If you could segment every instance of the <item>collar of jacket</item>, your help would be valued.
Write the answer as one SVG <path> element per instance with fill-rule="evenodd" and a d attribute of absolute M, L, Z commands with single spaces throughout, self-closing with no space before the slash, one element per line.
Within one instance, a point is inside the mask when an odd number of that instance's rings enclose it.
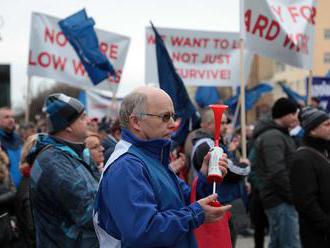
<path fill-rule="evenodd" d="M 328 158 L 329 158 L 330 150 L 330 142 L 324 139 L 311 137 L 312 136 L 306 136 L 308 137 L 304 137 L 304 144 L 312 147 L 317 150 L 323 154 Z"/>
<path fill-rule="evenodd" d="M 121 138 L 126 141 L 130 143 L 140 149 L 144 152 L 149 156 L 160 161 L 163 165 L 168 166 L 169 162 L 169 158 L 171 145 L 172 141 L 169 139 L 160 139 L 146 140 L 142 140 L 137 137 L 127 129 L 123 129 L 122 131 Z"/>
<path fill-rule="evenodd" d="M 5 151 L 7 149 L 11 149 L 15 150 L 19 148 L 22 144 L 23 143 L 21 138 L 19 136 L 15 131 L 11 132 L 6 132 L 4 129 L 0 128 L 0 131 L 1 147 L 3 147 Z"/>
<path fill-rule="evenodd" d="M 61 143 L 56 139 L 52 136 L 47 134 L 38 134 L 37 142 L 36 143 L 29 153 L 27 159 L 29 161 L 33 161 L 42 149 L 47 146 L 50 145 L 59 149 L 78 159 L 83 160 L 83 158 L 78 155 L 72 148 L 65 144 Z"/>
<path fill-rule="evenodd" d="M 83 157 L 83 152 L 86 147 L 85 147 L 84 143 L 72 143 L 68 141 L 62 139 L 54 136 L 51 136 L 52 138 L 53 139 L 58 143 L 70 148 L 72 150 L 81 158 Z M 70 150 L 69 153 L 72 153 Z"/>

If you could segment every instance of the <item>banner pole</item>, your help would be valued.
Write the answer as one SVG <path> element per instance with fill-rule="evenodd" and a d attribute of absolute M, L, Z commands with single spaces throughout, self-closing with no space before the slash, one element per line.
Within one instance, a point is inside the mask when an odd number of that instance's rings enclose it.
<path fill-rule="evenodd" d="M 236 108 L 235 109 L 234 115 L 232 123 L 233 124 L 233 128 L 235 128 L 239 114 L 240 108 L 240 103 L 241 105 L 240 99 L 238 99 Z"/>
<path fill-rule="evenodd" d="M 27 86 L 26 93 L 26 103 L 25 120 L 26 125 L 29 121 L 30 111 L 30 107 L 31 91 L 31 76 L 28 76 Z"/>
<path fill-rule="evenodd" d="M 240 91 L 241 119 L 241 137 L 242 145 L 241 143 L 242 153 L 242 158 L 245 159 L 247 158 L 246 141 L 246 124 L 245 105 L 245 94 L 244 65 L 244 41 L 241 37 L 240 42 L 240 78 L 241 84 Z"/>
<path fill-rule="evenodd" d="M 308 97 L 307 101 L 307 105 L 310 105 L 311 104 L 312 92 L 312 82 L 313 74 L 312 70 L 309 70 L 308 85 L 308 91 L 307 93 Z"/>
<path fill-rule="evenodd" d="M 115 114 L 114 111 L 116 111 L 116 96 L 117 92 L 113 92 L 111 105 L 113 106 L 109 107 L 109 116 L 111 119 L 115 117 L 117 116 L 111 116 Z"/>

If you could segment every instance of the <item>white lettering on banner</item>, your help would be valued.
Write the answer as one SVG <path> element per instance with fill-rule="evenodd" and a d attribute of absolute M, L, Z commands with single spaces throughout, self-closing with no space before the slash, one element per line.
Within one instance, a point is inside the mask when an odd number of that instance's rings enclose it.
<path fill-rule="evenodd" d="M 322 82 L 323 83 L 319 84 L 312 85 L 312 95 L 315 97 L 329 96 L 330 94 L 330 83 L 329 85 L 326 81 L 322 81 Z"/>
<path fill-rule="evenodd" d="M 240 83 L 240 62 L 239 39 L 239 33 L 221 32 L 211 32 L 179 29 L 157 28 L 164 42 L 169 54 L 178 73 L 186 85 L 215 86 L 238 86 Z M 146 83 L 158 83 L 158 73 L 155 46 L 155 37 L 152 28 L 146 28 Z M 252 57 L 250 53 L 245 52 L 245 76 L 246 82 L 249 73 Z"/>
<path fill-rule="evenodd" d="M 28 63 L 28 75 L 31 76 L 35 75 L 39 76 L 52 78 L 59 82 L 65 83 L 80 87 L 94 87 L 87 74 L 84 67 L 76 53 L 58 25 L 59 19 L 54 17 L 38 13 L 33 13 L 32 18 L 30 40 L 30 45 Z M 96 89 L 116 91 L 121 78 L 122 72 L 131 38 L 117 34 L 96 29 L 96 31 L 99 41 L 99 49 L 111 62 L 116 72 L 116 76 L 106 79 L 96 86 Z"/>
<path fill-rule="evenodd" d="M 298 0 L 294 1 L 280 0 L 250 0 L 248 1 L 243 1 L 244 7 L 244 11 L 243 16 L 245 29 L 242 34 L 245 40 L 246 48 L 260 55 L 271 57 L 283 63 L 307 69 L 311 69 L 312 64 L 312 60 L 315 26 L 315 20 L 317 12 L 315 0 Z"/>
<path fill-rule="evenodd" d="M 326 101 L 320 101 L 319 106 L 323 109 L 327 110 L 328 108 L 328 101 L 324 100 Z"/>

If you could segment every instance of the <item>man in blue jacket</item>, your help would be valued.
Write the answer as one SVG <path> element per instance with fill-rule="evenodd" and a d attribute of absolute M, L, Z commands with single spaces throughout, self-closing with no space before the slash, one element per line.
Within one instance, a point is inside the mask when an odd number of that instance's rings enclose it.
<path fill-rule="evenodd" d="M 10 166 L 10 175 L 17 188 L 19 184 L 22 177 L 19 171 L 19 163 L 21 155 L 21 151 L 23 142 L 15 130 L 16 124 L 13 114 L 12 110 L 7 107 L 2 107 L 0 110 L 0 141 L 2 149 L 4 150 L 9 158 Z"/>
<path fill-rule="evenodd" d="M 197 246 L 193 233 L 194 229 L 204 223 L 218 221 L 231 206 L 217 207 L 212 207 L 208 204 L 218 198 L 216 194 L 209 196 L 191 204 L 189 202 L 190 189 L 183 181 L 179 180 L 169 167 L 169 154 L 171 142 L 170 138 L 174 125 L 174 108 L 170 97 L 164 91 L 157 88 L 145 86 L 138 89 L 124 98 L 120 110 L 120 121 L 122 129 L 122 138 L 117 145 L 114 152 L 107 163 L 100 182 L 95 207 L 94 221 L 101 247 L 169 247 L 192 248 Z M 198 191 L 203 192 L 207 186 L 206 180 L 209 158 L 209 153 L 204 160 L 199 177 Z M 226 158 L 222 158 L 219 163 L 222 169 L 227 166 Z"/>
<path fill-rule="evenodd" d="M 39 135 L 36 143 L 28 157 L 29 161 L 34 161 L 31 173 L 31 196 L 36 232 L 37 247 L 98 247 L 98 241 L 93 226 L 92 216 L 94 200 L 97 190 L 97 177 L 89 164 L 83 160 L 84 141 L 87 135 L 87 117 L 84 111 L 84 107 L 78 100 L 63 94 L 52 94 L 46 99 L 45 106 L 48 122 L 49 134 Z"/>

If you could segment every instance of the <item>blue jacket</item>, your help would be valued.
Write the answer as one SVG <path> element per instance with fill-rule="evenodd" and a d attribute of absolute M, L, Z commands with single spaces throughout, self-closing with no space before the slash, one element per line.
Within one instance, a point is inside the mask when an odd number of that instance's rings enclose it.
<path fill-rule="evenodd" d="M 204 212 L 198 203 L 189 204 L 190 188 L 169 169 L 168 164 L 170 141 L 163 139 L 144 141 L 140 140 L 124 128 L 122 132 L 122 140 L 118 143 L 114 152 L 107 163 L 100 182 L 96 200 L 94 220 L 101 247 L 171 247 L 190 248 L 197 247 L 192 231 L 204 222 Z M 207 179 L 201 175 L 201 179 L 204 183 Z M 202 182 L 199 187 L 203 186 Z"/>
<path fill-rule="evenodd" d="M 16 186 L 17 188 L 21 180 L 22 176 L 19 170 L 19 165 L 21 156 L 21 152 L 23 141 L 15 131 L 10 133 L 6 132 L 2 129 L 0 127 L 0 140 L 2 149 L 4 150 L 9 158 L 10 164 L 10 175 L 12 179 Z"/>
<path fill-rule="evenodd" d="M 37 247 L 98 247 L 98 241 L 93 226 L 92 218 L 93 206 L 97 188 L 97 180 L 93 175 L 93 173 L 88 164 L 84 162 L 76 152 L 70 147 L 59 142 L 51 136 L 45 135 L 39 135 L 37 143 L 28 156 L 30 160 L 34 160 L 33 167 L 31 173 L 31 196 L 36 232 Z"/>

